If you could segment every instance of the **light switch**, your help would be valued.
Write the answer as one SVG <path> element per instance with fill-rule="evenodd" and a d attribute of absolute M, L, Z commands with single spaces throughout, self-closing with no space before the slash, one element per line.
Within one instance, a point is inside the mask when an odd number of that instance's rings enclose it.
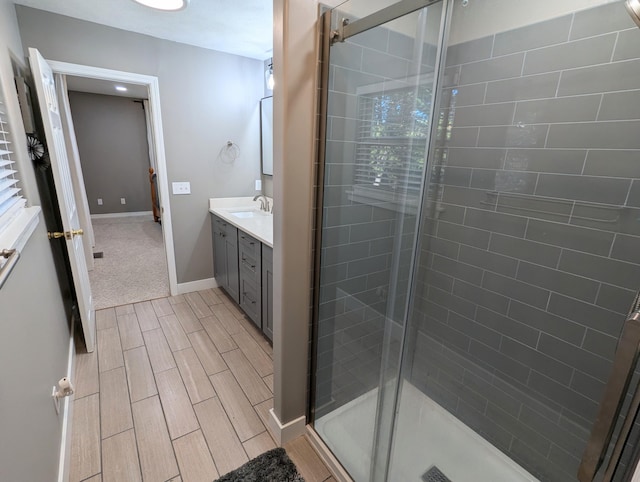
<path fill-rule="evenodd" d="M 172 182 L 172 190 L 174 195 L 184 195 L 191 194 L 190 186 L 190 182 Z"/>
<path fill-rule="evenodd" d="M 255 180 L 255 190 L 257 191 L 261 191 L 262 189 L 262 181 L 260 180 Z"/>

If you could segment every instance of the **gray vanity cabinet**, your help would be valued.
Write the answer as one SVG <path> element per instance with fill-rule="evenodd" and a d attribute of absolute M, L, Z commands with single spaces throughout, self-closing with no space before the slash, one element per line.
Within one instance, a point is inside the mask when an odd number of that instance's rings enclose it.
<path fill-rule="evenodd" d="M 212 235 L 213 241 L 214 275 L 217 282 L 241 308 L 257 327 L 271 340 L 273 339 L 273 249 L 214 214 L 211 214 Z"/>
<path fill-rule="evenodd" d="M 271 340 L 273 340 L 273 248 L 262 244 L 262 329 L 263 333 Z"/>
<path fill-rule="evenodd" d="M 242 231 L 238 231 L 238 244 L 240 275 L 239 277 L 240 285 L 240 306 L 259 329 L 262 329 L 261 324 L 261 260 L 261 242 Z"/>
<path fill-rule="evenodd" d="M 235 302 L 240 303 L 238 252 L 238 231 L 236 227 L 211 213 L 211 218 L 214 258 L 214 276 L 217 282 L 229 295 Z"/>

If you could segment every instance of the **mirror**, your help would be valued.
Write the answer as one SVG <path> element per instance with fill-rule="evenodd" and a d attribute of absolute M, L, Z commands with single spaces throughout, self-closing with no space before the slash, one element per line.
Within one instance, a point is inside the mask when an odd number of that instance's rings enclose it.
<path fill-rule="evenodd" d="M 262 173 L 265 175 L 273 175 L 273 97 L 268 97 L 261 99 L 261 135 L 262 157 Z"/>

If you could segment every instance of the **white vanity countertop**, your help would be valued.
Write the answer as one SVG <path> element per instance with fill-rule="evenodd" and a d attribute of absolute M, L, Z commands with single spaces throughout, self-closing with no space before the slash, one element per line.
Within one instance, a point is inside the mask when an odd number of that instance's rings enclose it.
<path fill-rule="evenodd" d="M 260 210 L 260 201 L 253 201 L 253 197 L 237 197 L 235 198 L 211 198 L 209 201 L 209 212 L 214 214 L 225 220 L 270 247 L 273 247 L 273 215 Z M 270 198 L 270 205 L 274 202 Z"/>

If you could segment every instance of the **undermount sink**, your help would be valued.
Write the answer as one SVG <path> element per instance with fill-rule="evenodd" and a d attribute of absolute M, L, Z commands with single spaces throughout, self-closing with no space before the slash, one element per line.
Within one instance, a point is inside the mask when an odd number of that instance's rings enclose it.
<path fill-rule="evenodd" d="M 242 211 L 237 211 L 229 213 L 233 216 L 240 218 L 251 218 L 261 216 L 266 216 L 270 214 L 270 213 L 262 211 L 256 210 L 246 210 Z"/>
<path fill-rule="evenodd" d="M 254 201 L 252 197 L 239 197 L 237 198 L 211 198 L 209 201 L 209 211 L 212 215 L 220 217 L 223 221 L 237 228 L 259 240 L 269 247 L 273 247 L 273 213 L 261 209 L 261 203 Z M 272 200 L 269 198 L 269 207 L 271 207 Z"/>

